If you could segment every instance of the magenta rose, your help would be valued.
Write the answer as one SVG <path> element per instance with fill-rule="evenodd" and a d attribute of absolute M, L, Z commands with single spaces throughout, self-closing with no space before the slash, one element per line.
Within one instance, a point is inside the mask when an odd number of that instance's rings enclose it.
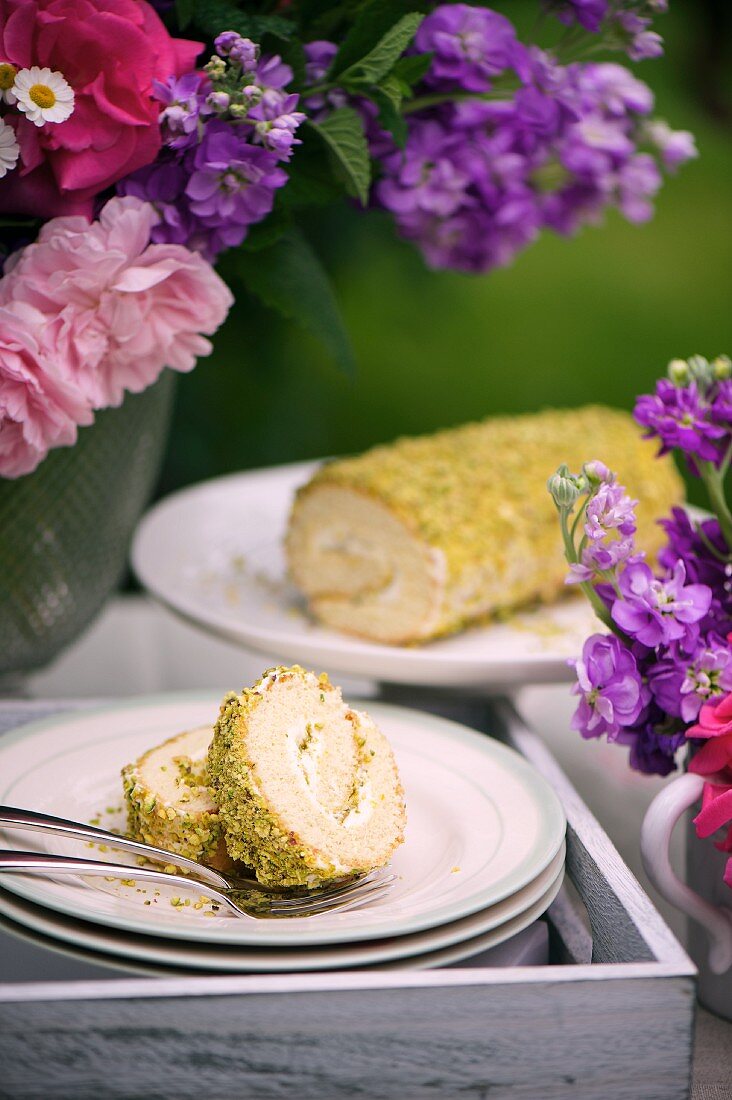
<path fill-rule="evenodd" d="M 93 418 L 91 407 L 74 385 L 63 377 L 63 364 L 46 342 L 48 336 L 45 316 L 25 304 L 16 304 L 9 308 L 0 307 L 0 477 L 15 478 L 32 471 L 52 447 L 74 444 L 77 436 L 77 425 L 90 423 Z"/>
<path fill-rule="evenodd" d="M 73 213 L 91 214 L 92 198 L 124 176 L 153 161 L 162 143 L 158 121 L 161 106 L 152 96 L 153 81 L 190 71 L 202 44 L 172 38 L 151 5 L 142 0 L 0 0 L 0 59 L 21 68 L 38 66 L 61 72 L 74 91 L 75 104 L 72 116 L 62 123 L 36 127 L 23 116 L 8 114 L 5 119 L 13 124 L 21 150 L 21 166 L 4 178 L 0 193 L 0 211 L 45 217 Z"/>
<path fill-rule="evenodd" d="M 685 731 L 688 738 L 703 738 L 707 742 L 695 755 L 689 764 L 688 770 L 700 775 L 713 775 L 721 772 L 728 771 L 732 780 L 732 692 L 715 702 L 702 706 L 697 724 Z"/>

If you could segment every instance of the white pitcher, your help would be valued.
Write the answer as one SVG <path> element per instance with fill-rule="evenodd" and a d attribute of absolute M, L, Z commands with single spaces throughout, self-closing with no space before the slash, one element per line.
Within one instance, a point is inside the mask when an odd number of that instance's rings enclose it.
<path fill-rule="evenodd" d="M 669 847 L 672 832 L 679 819 L 700 801 L 705 781 L 703 776 L 687 773 L 667 784 L 651 803 L 644 820 L 641 837 L 641 853 L 648 877 L 667 900 L 692 918 L 689 929 L 689 952 L 699 969 L 698 998 L 704 1006 L 724 1017 L 732 1020 L 732 890 L 723 881 L 724 869 L 730 854 L 716 850 L 712 838 L 698 839 L 691 818 L 691 813 L 687 813 L 686 882 L 679 881 L 670 864 Z"/>

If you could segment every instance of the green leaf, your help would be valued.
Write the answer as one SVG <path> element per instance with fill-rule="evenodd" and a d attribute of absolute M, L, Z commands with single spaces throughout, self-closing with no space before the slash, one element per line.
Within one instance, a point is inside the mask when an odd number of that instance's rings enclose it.
<path fill-rule="evenodd" d="M 341 73 L 338 82 L 347 88 L 351 81 L 366 81 L 375 83 L 382 79 L 392 68 L 403 52 L 410 45 L 423 18 L 421 14 L 413 13 L 404 16 L 389 30 L 374 48 L 359 61 Z"/>
<path fill-rule="evenodd" d="M 231 256 L 237 274 L 249 290 L 268 306 L 310 331 L 333 357 L 340 368 L 350 373 L 355 372 L 355 361 L 349 339 L 343 323 L 330 281 L 316 254 L 298 230 L 293 228 L 277 240 L 272 246 L 257 252 L 246 252 L 239 250 Z"/>
<path fill-rule="evenodd" d="M 401 112 L 401 107 L 403 92 L 403 84 L 391 75 L 383 81 L 381 85 L 372 89 L 370 95 L 379 108 L 378 120 L 382 127 L 390 132 L 399 148 L 404 148 L 407 138 L 407 124 Z"/>
<path fill-rule="evenodd" d="M 339 3 L 328 0 L 299 0 L 295 8 L 300 34 L 304 41 L 312 41 L 318 39 L 340 40 L 363 6 L 364 0 L 343 0 Z"/>
<path fill-rule="evenodd" d="M 309 127 L 319 135 L 330 151 L 343 178 L 348 191 L 366 206 L 371 178 L 371 168 L 368 147 L 361 118 L 353 108 L 343 106 L 318 123 L 310 122 Z"/>
<path fill-rule="evenodd" d="M 346 35 L 328 73 L 328 79 L 332 80 L 364 59 L 371 53 L 394 26 L 408 13 L 414 15 L 427 6 L 420 3 L 401 0 L 372 0 L 362 8 L 350 30 Z"/>
<path fill-rule="evenodd" d="M 393 67 L 392 74 L 407 84 L 411 87 L 422 79 L 429 69 L 434 55 L 431 51 L 400 58 Z"/>
<path fill-rule="evenodd" d="M 191 22 L 194 15 L 194 0 L 175 0 L 175 6 L 177 21 L 181 30 L 184 30 Z"/>
<path fill-rule="evenodd" d="M 323 206 L 337 201 L 342 197 L 343 187 L 334 174 L 327 151 L 313 130 L 303 127 L 299 132 L 302 136 L 303 144 L 298 147 L 288 167 L 289 179 L 287 184 L 278 194 L 278 201 L 289 210 L 296 210 L 311 206 Z"/>
<path fill-rule="evenodd" d="M 252 226 L 240 247 L 248 252 L 257 252 L 270 247 L 284 235 L 292 226 L 292 218 L 289 211 L 285 210 L 281 204 L 276 204 L 272 212 L 262 221 Z"/>
<path fill-rule="evenodd" d="M 226 30 L 232 30 L 259 43 L 266 34 L 279 39 L 286 40 L 291 38 L 295 29 L 290 21 L 278 15 L 263 15 L 243 12 L 237 5 L 229 0 L 196 0 L 191 5 L 194 11 L 195 25 L 213 37 Z"/>

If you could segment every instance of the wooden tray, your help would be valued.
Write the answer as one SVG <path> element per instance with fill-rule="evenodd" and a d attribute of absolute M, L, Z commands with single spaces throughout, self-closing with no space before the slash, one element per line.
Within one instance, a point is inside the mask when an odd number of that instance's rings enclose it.
<path fill-rule="evenodd" d="M 683 1100 L 689 1096 L 694 1005 L 694 966 L 548 751 L 506 702 L 461 702 L 390 687 L 383 695 L 393 701 L 422 706 L 498 735 L 524 755 L 551 782 L 563 802 L 568 820 L 567 886 L 549 910 L 553 965 L 502 970 L 466 966 L 425 972 L 345 972 L 308 974 L 7 983 L 0 986 L 0 1099 L 189 1100 L 231 1098 L 315 1100 L 357 1096 L 371 1100 L 409 1100 L 467 1098 L 542 1100 Z M 38 717 L 38 710 L 29 704 L 26 722 Z"/>

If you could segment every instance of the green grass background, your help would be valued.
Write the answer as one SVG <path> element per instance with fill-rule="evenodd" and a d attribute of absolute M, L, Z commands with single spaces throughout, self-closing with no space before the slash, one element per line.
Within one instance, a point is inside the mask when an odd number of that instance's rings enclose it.
<path fill-rule="evenodd" d="M 359 369 L 354 379 L 342 376 L 307 333 L 281 320 L 234 285 L 237 301 L 226 324 L 216 336 L 214 354 L 179 382 L 174 424 L 161 492 L 232 470 L 358 450 L 400 434 L 424 432 L 491 414 L 599 402 L 631 408 L 636 394 L 650 390 L 671 357 L 732 351 L 730 276 L 732 272 L 732 144 L 728 130 L 705 110 L 696 89 L 704 70 L 698 65 L 703 23 L 694 5 L 677 1 L 659 24 L 668 45 L 665 59 L 636 66 L 636 72 L 654 87 L 658 116 L 695 133 L 701 156 L 665 182 L 653 222 L 637 228 L 612 212 L 603 227 L 586 229 L 573 240 L 546 234 L 508 269 L 477 277 L 427 270 L 415 249 L 396 238 L 389 217 L 342 207 L 315 217 L 306 228 L 327 262 L 354 347 Z M 536 10 L 536 3 L 506 3 L 502 9 L 523 19 Z"/>

